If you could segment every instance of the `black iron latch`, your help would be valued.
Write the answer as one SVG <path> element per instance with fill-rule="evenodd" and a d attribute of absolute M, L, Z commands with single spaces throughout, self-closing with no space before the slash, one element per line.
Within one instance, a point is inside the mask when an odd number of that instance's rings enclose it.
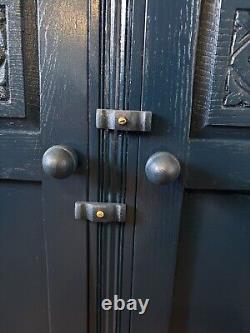
<path fill-rule="evenodd" d="M 126 218 L 126 205 L 119 203 L 111 203 L 89 202 L 84 202 L 80 201 L 75 203 L 75 219 L 79 220 L 80 219 L 86 220 L 92 222 L 99 222 L 103 223 L 116 222 L 125 222 Z"/>
<path fill-rule="evenodd" d="M 106 129 L 124 131 L 132 131 L 147 132 L 151 131 L 152 116 L 152 112 L 148 111 L 121 110 L 105 109 L 97 109 L 96 116 L 96 127 L 99 129 Z"/>

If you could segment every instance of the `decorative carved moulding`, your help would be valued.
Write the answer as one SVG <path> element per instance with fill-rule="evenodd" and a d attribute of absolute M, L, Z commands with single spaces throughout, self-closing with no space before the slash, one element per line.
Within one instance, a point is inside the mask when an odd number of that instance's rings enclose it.
<path fill-rule="evenodd" d="M 250 5 L 249 0 L 222 1 L 212 0 L 203 0 L 201 4 L 199 27 L 199 32 L 197 38 L 197 50 L 196 63 L 194 77 L 193 100 L 192 133 L 198 132 L 203 128 L 209 126 L 219 126 L 250 127 Z"/>
<path fill-rule="evenodd" d="M 24 73 L 23 62 L 22 47 L 21 2 L 20 0 L 0 0 L 0 117 L 11 117 L 24 118 L 25 116 L 24 80 Z"/>
<path fill-rule="evenodd" d="M 231 41 L 229 62 L 227 75 L 225 87 L 225 96 L 224 105 L 230 107 L 250 107 L 250 10 L 236 10 L 233 32 Z"/>
<path fill-rule="evenodd" d="M 38 49 L 37 16 L 37 4 L 35 0 L 0 0 L 0 118 L 16 118 L 15 123 L 20 117 L 19 121 L 37 117 L 34 115 L 39 113 L 39 72 Z"/>
<path fill-rule="evenodd" d="M 9 99 L 8 72 L 8 68 L 7 49 L 7 43 L 6 22 L 6 9 L 5 5 L 0 5 L 0 101 L 5 101 Z"/>

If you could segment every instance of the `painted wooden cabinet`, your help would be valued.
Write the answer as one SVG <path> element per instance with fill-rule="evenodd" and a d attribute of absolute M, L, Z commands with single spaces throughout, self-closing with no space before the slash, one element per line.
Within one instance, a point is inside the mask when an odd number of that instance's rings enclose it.
<path fill-rule="evenodd" d="M 0 333 L 200 333 L 250 333 L 250 328 L 250 45 L 250 0 L 0 0 Z M 147 132 L 96 128 L 96 109 L 152 111 L 152 130 Z M 126 222 L 101 222 L 105 212 L 98 211 L 100 222 L 74 219 L 75 202 L 126 204 Z M 180 166 L 180 176 L 164 185 L 155 185 L 146 175 L 145 166 L 149 158 L 157 152 L 168 152 Z M 135 311 L 104 311 L 101 306 L 103 299 L 113 299 L 115 294 L 124 299 L 149 299 L 147 310 L 143 315 Z M 42 155 L 51 148 L 48 158 L 45 162 Z M 166 171 L 157 165 L 153 171 Z"/>

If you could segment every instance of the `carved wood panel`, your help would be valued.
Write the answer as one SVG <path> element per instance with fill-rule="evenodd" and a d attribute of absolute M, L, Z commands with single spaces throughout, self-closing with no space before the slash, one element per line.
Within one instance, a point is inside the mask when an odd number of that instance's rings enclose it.
<path fill-rule="evenodd" d="M 244 107 L 250 107 L 250 10 L 237 10 L 235 15 L 233 32 L 230 50 L 230 56 L 229 60 L 227 78 L 226 78 L 224 106 L 231 107 L 239 106 Z"/>
<path fill-rule="evenodd" d="M 194 76 L 193 101 L 192 131 L 196 132 L 209 125 L 216 126 L 250 127 L 250 81 L 249 77 L 250 73 L 250 8 L 249 1 L 245 0 L 232 1 L 229 3 L 225 0 L 220 1 L 214 0 L 203 0 L 201 3 L 199 23 L 199 30 L 197 38 L 196 64 Z"/>
<path fill-rule="evenodd" d="M 36 0 L 28 0 L 24 2 L 19 0 L 0 0 L 0 118 L 29 118 L 29 113 L 33 113 L 31 117 L 34 119 L 34 113 L 39 113 L 39 79 L 37 34 L 36 11 Z M 29 107 L 33 110 L 28 110 Z"/>
<path fill-rule="evenodd" d="M 0 101 L 4 101 L 8 100 L 9 96 L 9 83 L 8 76 L 9 78 L 8 71 L 7 50 L 7 44 L 6 23 L 6 6 L 1 4 L 0 9 Z"/>

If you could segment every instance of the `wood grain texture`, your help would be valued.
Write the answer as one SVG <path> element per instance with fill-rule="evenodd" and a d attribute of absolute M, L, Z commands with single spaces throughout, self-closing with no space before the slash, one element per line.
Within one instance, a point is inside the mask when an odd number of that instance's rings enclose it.
<path fill-rule="evenodd" d="M 197 140 L 192 140 L 189 147 L 189 152 L 186 163 L 185 185 L 187 188 L 208 189 L 233 190 L 248 190 L 250 186 L 249 157 L 249 152 L 250 146 L 248 140 L 223 140 L 213 140 L 209 141 Z"/>
<path fill-rule="evenodd" d="M 235 12 L 234 22 L 231 45 L 230 48 L 230 62 L 228 68 L 228 70 L 225 87 L 225 91 L 224 106 L 229 107 L 233 107 L 237 106 L 245 108 L 250 106 L 250 98 L 249 94 L 250 82 L 248 81 L 249 73 L 248 66 L 249 68 L 250 40 L 250 10 L 244 9 L 240 9 Z"/>
<path fill-rule="evenodd" d="M 62 332 L 87 332 L 88 323 L 87 288 L 88 284 L 87 265 L 88 267 L 86 225 L 77 224 L 74 219 L 74 201 L 86 199 L 87 188 L 85 175 L 87 168 L 87 128 L 87 8 L 87 2 L 78 1 L 70 2 L 65 0 L 57 2 L 28 0 L 16 9 L 17 2 L 8 3 L 9 17 L 13 19 L 17 17 L 16 35 L 9 43 L 22 43 L 22 58 L 19 59 L 18 47 L 15 60 L 25 66 L 21 78 L 17 67 L 11 74 L 15 80 L 22 80 L 25 90 L 25 118 L 21 119 L 8 117 L 0 119 L 0 148 L 1 152 L 0 173 L 4 195 L 6 179 L 12 190 L 10 194 L 15 200 L 20 195 L 15 210 L 6 190 L 7 197 L 2 199 L 4 219 L 1 217 L 2 231 L 7 230 L 6 240 L 1 239 L 0 246 L 8 252 L 11 245 L 5 241 L 13 239 L 12 252 L 5 256 L 2 252 L 1 262 L 9 271 L 4 276 L 7 285 L 1 305 L 1 325 L 3 331 L 18 332 L 20 329 L 28 333 L 35 331 Z M 45 176 L 40 169 L 43 152 L 49 147 L 57 143 L 68 144 L 77 151 L 79 158 L 79 167 L 76 174 L 69 179 L 61 182 Z M 21 232 L 10 234 L 9 228 L 15 227 L 16 221 L 23 228 Z M 11 283 L 12 275 L 16 277 L 15 288 Z M 40 221 L 39 236 L 35 225 Z M 42 256 L 37 255 L 41 245 Z M 18 267 L 24 264 L 23 273 Z M 41 84 L 39 97 L 39 72 Z M 19 299 L 15 300 L 14 291 Z M 23 248 L 18 251 L 18 245 Z M 30 314 L 32 319 L 27 319 Z"/>
<path fill-rule="evenodd" d="M 126 312 L 118 313 L 105 313 L 100 310 L 100 301 L 105 297 L 112 297 L 115 293 L 126 299 L 132 298 L 134 233 L 135 229 L 135 204 L 137 168 L 138 133 L 134 134 L 118 133 L 110 131 L 102 131 L 97 141 L 94 112 L 97 107 L 141 110 L 141 94 L 143 59 L 144 31 L 144 13 L 145 3 L 129 1 L 124 2 L 114 1 L 101 4 L 97 1 L 91 4 L 91 24 L 89 30 L 90 73 L 89 106 L 90 160 L 89 177 L 90 181 L 89 192 L 90 200 L 126 202 L 128 208 L 127 213 L 127 220 L 124 226 L 90 226 L 90 264 L 89 268 L 90 316 L 90 332 L 128 332 L 131 328 L 131 313 Z M 94 54 L 100 57 L 100 69 L 99 76 L 96 75 L 97 59 L 92 56 Z M 101 53 L 98 53 L 98 47 L 101 47 Z M 99 102 L 96 91 L 99 91 Z M 101 14 L 99 21 L 97 14 Z M 100 27 L 97 22 L 101 23 Z"/>
<path fill-rule="evenodd" d="M 213 80 L 215 73 L 215 67 L 217 44 L 219 28 L 221 3 L 220 1 L 208 0 L 203 0 L 201 3 L 199 20 L 199 24 L 197 27 L 197 44 L 196 48 L 197 50 L 195 58 L 195 71 L 193 87 L 193 97 L 192 128 L 193 134 L 207 125 L 211 102 L 213 87 Z"/>
<path fill-rule="evenodd" d="M 132 174 L 127 168 L 127 158 L 129 150 L 127 133 L 119 133 L 115 131 L 99 131 L 99 139 L 97 140 L 98 132 L 95 128 L 95 118 L 93 113 L 98 107 L 107 108 L 128 109 L 128 75 L 131 46 L 130 41 L 130 22 L 133 8 L 131 1 L 109 1 L 100 3 L 96 1 L 91 7 L 91 13 L 95 17 L 90 26 L 90 36 L 89 40 L 90 54 L 94 51 L 99 57 L 100 69 L 97 77 L 96 64 L 96 58 L 90 57 L 90 86 L 99 88 L 99 102 L 95 91 L 90 90 L 90 126 L 89 130 L 90 136 L 90 153 L 94 158 L 90 163 L 90 179 L 89 196 L 91 200 L 115 202 L 126 202 L 127 195 L 134 196 L 134 192 L 127 192 L 126 187 L 128 176 Z M 124 258 L 124 245 L 126 240 L 132 242 L 131 234 L 127 240 L 127 233 L 134 232 L 129 220 L 129 226 L 110 225 L 89 227 L 90 237 L 90 287 L 90 330 L 94 332 L 106 332 L 127 331 L 129 323 L 129 313 L 107 312 L 101 311 L 101 300 L 107 297 L 111 297 L 115 294 L 123 295 L 126 289 L 126 295 L 130 296 L 130 282 L 124 278 L 124 273 L 131 281 L 131 275 L 128 274 L 128 267 L 126 263 L 132 260 L 132 249 L 125 253 L 130 257 Z M 129 181 L 135 183 L 135 173 Z M 136 162 L 136 156 L 133 154 L 134 166 Z M 100 25 L 96 26 L 99 17 Z M 93 170 L 98 172 L 96 177 Z M 100 53 L 97 53 L 99 47 Z"/>
<path fill-rule="evenodd" d="M 0 5 L 5 6 L 5 11 L 7 12 L 6 19 L 7 20 L 6 27 L 6 43 L 7 52 L 6 56 L 7 60 L 6 67 L 7 80 L 6 93 L 7 95 L 1 103 L 0 106 L 0 117 L 9 117 L 24 118 L 25 116 L 24 84 L 23 69 L 22 43 L 21 4 L 20 0 L 6 0 L 0 2 Z"/>
<path fill-rule="evenodd" d="M 5 101 L 9 99 L 9 81 L 8 67 L 7 52 L 8 48 L 7 41 L 7 22 L 6 9 L 5 5 L 0 5 L 0 99 L 1 101 Z"/>
<path fill-rule="evenodd" d="M 247 0 L 231 1 L 220 1 L 202 0 L 201 4 L 198 35 L 197 38 L 197 47 L 193 93 L 192 136 L 200 136 L 205 127 L 209 126 L 242 127 L 249 127 L 250 121 L 250 114 L 248 106 L 249 92 L 248 86 L 249 50 L 249 4 Z"/>
<path fill-rule="evenodd" d="M 6 81 L 1 80 L 8 92 L 8 96 L 0 102 L 0 152 L 1 156 L 0 167 L 1 216 L 0 220 L 1 236 L 0 242 L 1 254 L 1 273 L 0 330 L 4 332 L 10 331 L 15 332 L 23 331 L 28 332 L 44 332 L 49 330 L 46 273 L 46 257 L 44 239 L 42 210 L 41 161 L 42 152 L 41 145 L 41 138 L 39 130 L 39 70 L 38 66 L 36 16 L 36 0 L 27 0 L 22 6 L 19 1 L 1 1 L 0 6 L 6 10 L 6 35 L 7 41 L 1 38 L 1 46 L 5 45 L 7 49 L 5 62 L 2 68 L 9 72 L 4 74 Z M 29 81 L 24 83 L 26 74 Z M 21 29 L 25 30 L 24 36 Z"/>
<path fill-rule="evenodd" d="M 180 329 L 192 333 L 197 333 L 197 326 L 210 332 L 210 314 L 207 306 L 204 323 L 200 324 L 201 314 L 191 305 L 209 301 L 206 285 L 199 284 L 192 295 L 182 297 L 182 289 L 197 281 L 192 281 L 192 270 L 196 258 L 189 255 L 193 250 L 193 238 L 200 246 L 195 254 L 201 257 L 196 273 L 198 281 L 203 281 L 203 262 L 208 256 L 210 270 L 216 266 L 216 253 L 210 253 L 208 245 L 216 243 L 218 252 L 223 257 L 231 238 L 241 243 L 232 257 L 244 258 L 236 262 L 238 272 L 233 272 L 227 280 L 227 273 L 230 269 L 230 258 L 220 264 L 219 278 L 228 282 L 227 296 L 237 302 L 238 319 L 227 325 L 227 299 L 222 294 L 220 306 L 225 307 L 220 318 L 213 311 L 214 331 L 226 326 L 228 332 L 239 324 L 239 330 L 245 333 L 250 324 L 244 310 L 249 306 L 247 297 L 240 298 L 242 288 L 228 288 L 237 277 L 243 283 L 249 248 L 245 232 L 249 218 L 248 195 L 243 194 L 250 188 L 249 159 L 249 129 L 247 123 L 248 106 L 243 106 L 247 114 L 239 113 L 239 106 L 216 109 L 212 105 L 222 106 L 224 100 L 236 6 L 236 1 L 188 0 L 177 1 L 145 0 L 26 0 L 21 6 L 22 28 L 22 53 L 24 66 L 25 118 L 0 118 L 0 148 L 2 156 L 0 163 L 3 209 L 6 219 L 0 222 L 3 233 L 0 244 L 8 256 L 0 255 L 1 261 L 9 268 L 4 277 L 6 283 L 10 281 L 0 302 L 4 317 L 0 322 L 3 331 L 19 332 L 18 328 L 8 322 L 12 314 L 26 333 L 45 331 L 56 333 L 127 333 L 176 332 Z M 97 130 L 95 122 L 96 108 L 108 108 L 153 111 L 152 132 L 147 134 Z M 102 201 L 126 203 L 128 208 L 126 224 L 101 225 L 74 221 L 74 202 L 81 201 Z M 65 144 L 76 150 L 79 158 L 79 166 L 75 174 L 63 181 L 50 178 L 41 173 L 41 159 L 44 151 L 55 144 Z M 175 155 L 181 163 L 181 177 L 174 183 L 162 188 L 152 184 L 146 179 L 144 169 L 147 159 L 156 151 L 166 151 Z M 148 308 L 144 316 L 128 312 L 105 312 L 100 309 L 103 298 L 113 298 L 115 293 L 124 298 L 151 298 Z M 20 316 L 20 300 L 16 302 L 11 289 L 11 274 L 17 274 L 17 286 L 24 285 L 23 290 L 14 290 L 22 296 L 24 315 Z M 12 199 L 17 200 L 17 195 L 22 197 L 17 205 L 18 221 L 11 205 Z M 217 100 L 213 96 L 215 84 L 219 84 L 221 97 Z M 26 322 L 27 312 L 31 307 L 34 320 Z M 9 239 L 20 245 L 20 252 L 10 246 Z M 236 236 L 234 221 L 239 211 L 243 212 L 239 217 Z M 239 0 L 238 4 L 248 12 L 246 0 Z M 19 259 L 25 264 L 24 272 L 19 271 Z M 223 220 L 217 230 L 213 219 Z M 27 290 L 33 292 L 24 299 L 23 292 Z M 190 127 L 192 112 L 194 117 L 190 139 Z M 188 325 L 186 319 L 187 315 L 192 319 Z M 225 242 L 220 248 L 218 239 Z M 10 232 L 14 226 L 18 234 Z M 215 273 L 208 282 L 215 281 Z M 37 254 L 39 263 L 32 258 Z M 250 285 L 245 281 L 246 291 Z M 184 226 L 180 231 L 181 219 Z M 195 120 L 197 110 L 199 121 Z"/>
<path fill-rule="evenodd" d="M 100 104 L 100 70 L 100 55 L 99 51 L 101 38 L 100 29 L 100 0 L 94 0 L 89 2 L 89 11 L 88 46 L 89 50 L 88 57 L 89 68 L 88 85 L 88 139 L 89 143 L 88 158 L 88 177 L 87 200 L 90 201 L 99 201 L 99 139 L 98 132 L 96 128 L 95 117 L 95 113 Z M 99 224 L 87 225 L 88 231 L 88 254 L 89 258 L 88 271 L 88 304 L 89 314 L 88 318 L 89 326 L 89 332 L 98 332 L 99 327 L 100 309 L 98 305 L 100 306 L 98 281 L 99 277 L 97 273 L 99 264 L 98 248 L 99 240 Z"/>
<path fill-rule="evenodd" d="M 144 59 L 142 89 L 142 108 L 153 111 L 153 129 L 150 136 L 145 136 L 140 139 L 139 151 L 138 182 L 137 191 L 133 283 L 133 297 L 151 298 L 148 310 L 142 317 L 137 314 L 132 314 L 131 327 L 131 332 L 167 332 L 170 320 L 176 256 L 183 189 L 182 180 L 168 186 L 159 187 L 149 183 L 145 176 L 144 169 L 147 158 L 157 151 L 167 151 L 177 156 L 184 169 L 184 165 L 188 136 L 192 86 L 194 51 L 194 46 L 198 8 L 198 1 L 167 2 L 157 1 L 147 1 L 146 21 L 144 40 Z"/>
<path fill-rule="evenodd" d="M 49 0 L 40 0 L 38 6 L 40 46 L 39 50 L 41 74 L 41 131 L 43 151 L 55 144 L 63 144 L 68 145 L 77 152 L 79 159 L 79 167 L 75 174 L 64 180 L 58 180 L 43 176 L 42 188 L 43 216 L 47 261 L 48 305 L 49 328 L 50 332 L 59 333 L 69 332 L 82 333 L 88 331 L 88 308 L 87 304 L 88 290 L 88 277 L 87 273 L 88 261 L 87 234 L 87 224 L 77 223 L 74 219 L 74 202 L 81 200 L 86 200 L 87 148 L 88 143 L 87 130 L 87 84 L 88 80 L 87 69 L 87 21 L 88 5 L 87 1 Z"/>
<path fill-rule="evenodd" d="M 0 132 L 0 149 L 2 157 L 0 163 L 0 179 L 33 180 L 41 180 L 41 161 L 42 155 L 40 137 L 39 133 L 36 134 L 32 133 L 28 134 L 18 133 L 12 133 Z"/>
<path fill-rule="evenodd" d="M 10 20 L 17 20 L 17 22 L 12 22 L 8 25 L 10 29 L 14 29 L 17 24 L 18 28 L 15 36 L 17 43 L 22 43 L 22 59 L 18 54 L 18 48 L 15 49 L 16 55 L 16 61 L 20 61 L 25 64 L 25 70 L 20 79 L 19 74 L 20 68 L 11 66 L 10 71 L 16 80 L 24 80 L 23 76 L 27 76 L 24 83 L 26 100 L 24 108 L 26 118 L 22 119 L 15 118 L 11 118 L 13 115 L 8 114 L 9 118 L 2 118 L 3 115 L 0 111 L 0 144 L 2 157 L 0 164 L 0 179 L 33 180 L 41 180 L 41 157 L 42 153 L 39 126 L 40 117 L 39 106 L 39 76 L 37 43 L 36 8 L 36 0 L 27 0 L 20 8 L 15 1 L 11 6 L 6 2 L 6 10 L 10 13 L 8 16 Z M 21 26 L 19 27 L 21 21 L 25 32 L 23 38 L 20 37 Z M 13 107 L 18 113 L 20 111 L 14 102 Z M 4 104 L 0 104 L 0 108 L 4 108 Z M 10 52 L 14 51 L 10 46 Z M 21 100 L 24 102 L 24 95 Z M 17 87 L 20 93 L 21 95 L 21 90 Z M 14 43 L 15 39 L 10 42 Z"/>
<path fill-rule="evenodd" d="M 11 34 L 8 29 L 7 33 L 12 44 L 16 40 L 20 45 L 18 46 L 10 47 L 8 59 L 11 61 L 12 53 L 14 52 L 15 61 L 20 62 L 20 66 L 9 65 L 9 71 L 16 81 L 20 81 L 23 86 L 22 90 L 19 86 L 13 87 L 9 81 L 9 88 L 14 94 L 16 88 L 20 97 L 16 97 L 12 94 L 11 96 L 12 100 L 7 102 L 0 103 L 0 129 L 12 131 L 14 130 L 29 131 L 39 131 L 40 121 L 40 110 L 39 71 L 38 48 L 37 14 L 37 4 L 36 0 L 27 0 L 21 4 L 20 8 L 17 10 L 13 2 L 12 6 L 6 6 L 8 13 L 12 13 L 9 18 L 14 22 L 18 19 L 18 21 L 14 26 Z M 15 54 L 19 47 L 21 47 L 21 57 Z M 22 110 L 18 107 L 19 100 L 23 103 Z M 10 110 L 13 106 L 14 113 Z M 11 27 L 11 23 L 9 23 L 10 29 Z M 15 33 L 15 29 L 18 31 Z"/>
<path fill-rule="evenodd" d="M 210 125 L 223 126 L 249 127 L 250 121 L 250 114 L 249 109 L 244 102 L 249 94 L 247 86 L 248 86 L 247 75 L 249 64 L 248 60 L 249 56 L 248 40 L 249 38 L 248 24 L 249 20 L 249 1 L 241 0 L 239 1 L 222 1 L 220 19 L 220 25 L 217 43 L 218 47 L 216 53 L 215 73 L 212 91 L 211 106 L 208 122 Z M 244 28 L 240 29 L 244 37 L 240 43 L 240 35 L 235 29 L 237 22 L 237 12 L 241 7 L 246 15 L 245 19 Z M 235 95 L 234 102 L 230 102 L 231 105 L 227 104 L 227 95 L 233 97 L 232 93 Z M 236 99 L 241 99 L 241 101 L 235 102 Z M 245 45 L 241 49 L 240 44 Z"/>

